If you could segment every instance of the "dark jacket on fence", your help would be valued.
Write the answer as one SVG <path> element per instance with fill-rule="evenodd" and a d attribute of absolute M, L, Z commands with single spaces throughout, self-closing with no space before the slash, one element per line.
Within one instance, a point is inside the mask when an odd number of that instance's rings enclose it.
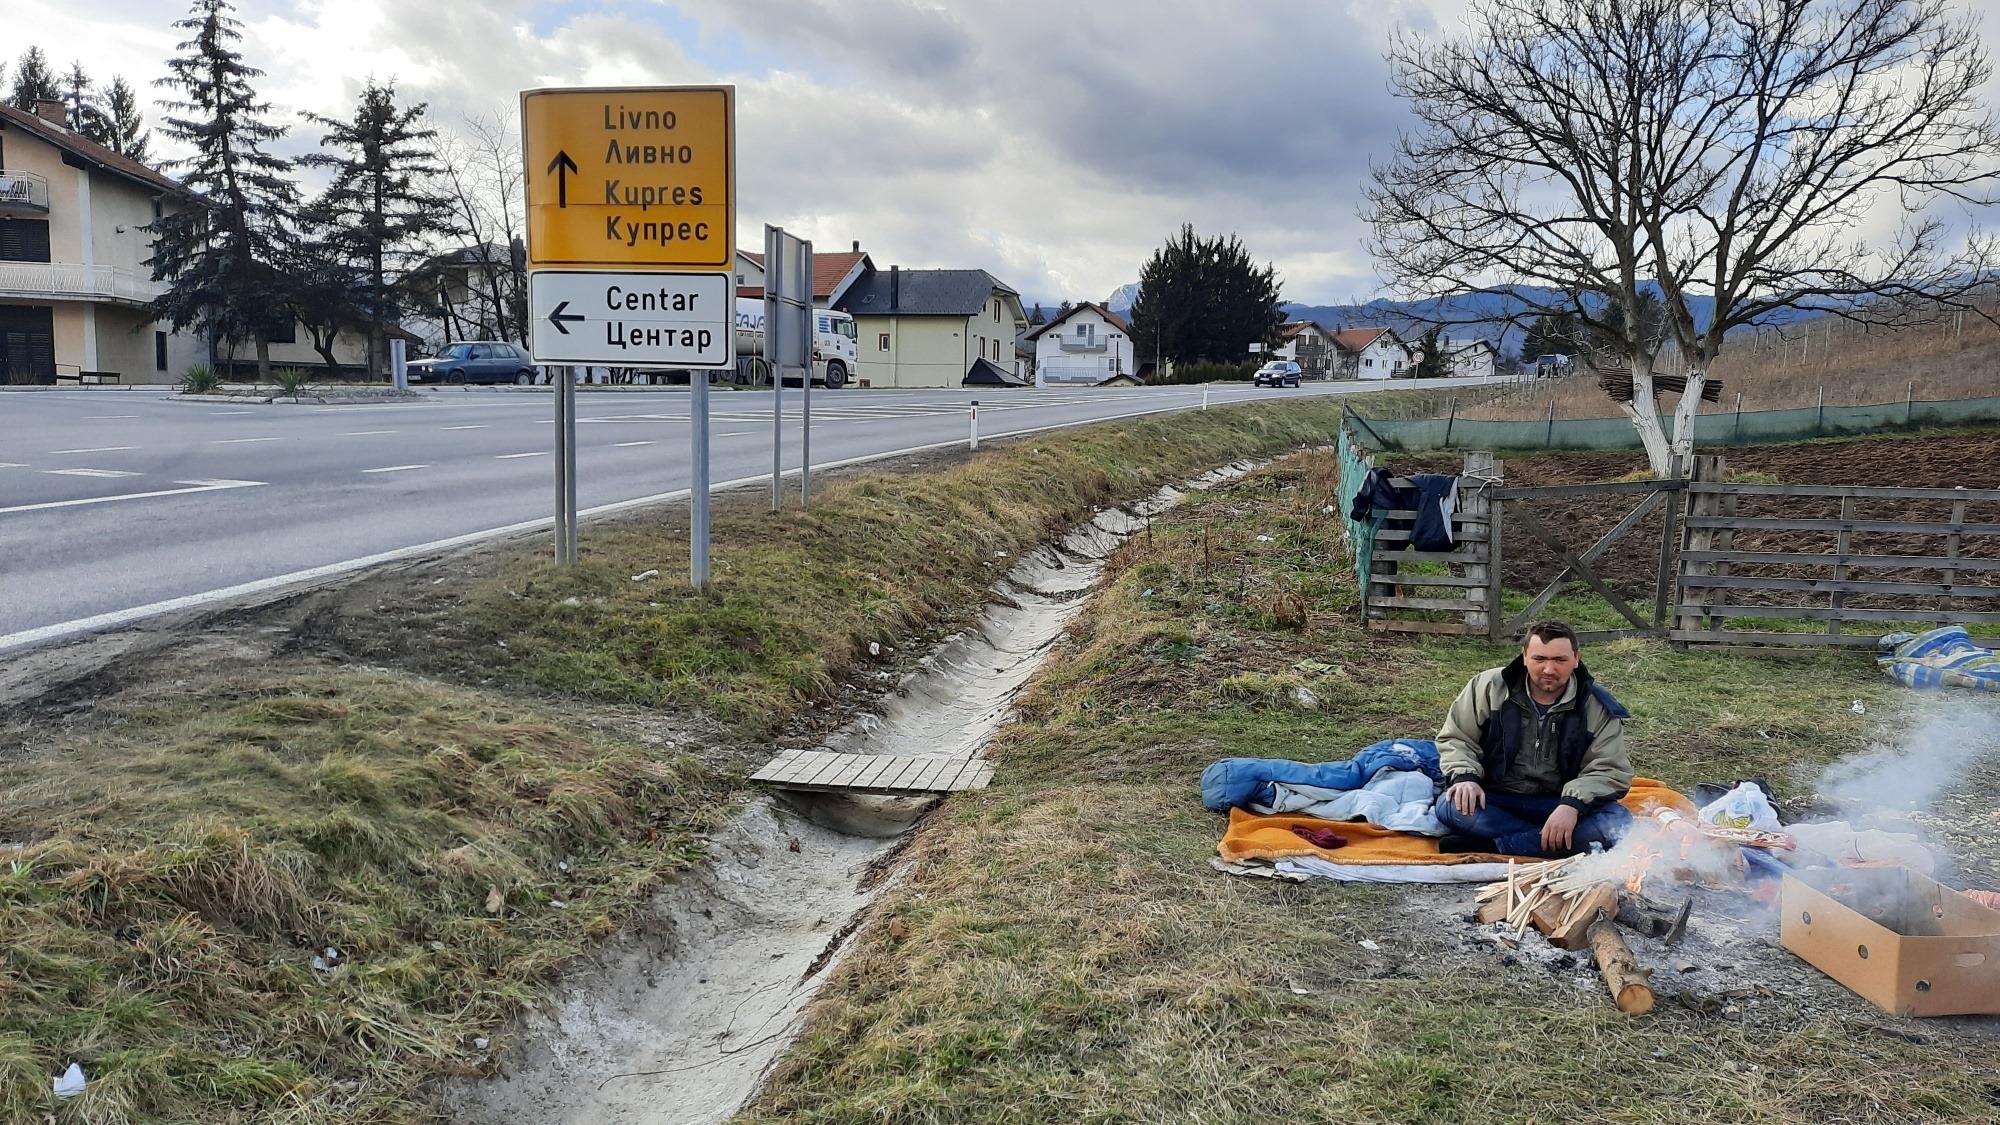
<path fill-rule="evenodd" d="M 1455 548 L 1452 523 L 1456 505 L 1457 476 L 1442 474 L 1417 474 L 1410 477 L 1410 487 L 1398 487 L 1391 484 L 1394 475 L 1390 470 L 1377 468 L 1370 470 L 1357 493 L 1349 514 L 1352 521 L 1365 523 L 1381 513 L 1397 510 L 1411 510 L 1417 513 L 1414 523 L 1406 519 L 1388 521 L 1384 526 L 1399 530 L 1407 528 L 1411 531 L 1410 550 L 1448 552 Z"/>

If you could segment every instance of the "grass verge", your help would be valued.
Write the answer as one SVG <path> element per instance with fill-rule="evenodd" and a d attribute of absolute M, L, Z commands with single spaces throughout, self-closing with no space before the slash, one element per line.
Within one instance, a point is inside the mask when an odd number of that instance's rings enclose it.
<path fill-rule="evenodd" d="M 1638 1021 L 1620 1016 L 1601 994 L 1468 945 L 1453 891 L 1231 879 L 1206 867 L 1223 823 L 1200 807 L 1195 780 L 1209 760 L 1234 755 L 1332 759 L 1385 736 L 1428 734 L 1465 678 L 1507 654 L 1470 641 L 1392 639 L 1358 632 L 1353 578 L 1340 547 L 1333 457 L 1309 454 L 1191 500 L 1120 550 L 1115 577 L 1085 613 L 992 752 L 1000 760 L 994 787 L 950 802 L 913 848 L 912 875 L 886 898 L 745 1122 L 1254 1120 L 1295 1117 L 1344 1122 L 1987 1122 L 1993 1119 L 2000 1051 L 1992 1037 L 1949 1024 L 1878 1020 L 1855 1000 L 1836 1016 L 1777 994 L 1731 1015 L 1665 1007 Z M 1588 664 L 1634 711 L 1629 733 L 1640 770 L 1678 785 L 1765 773 L 1790 797 L 1825 763 L 1864 747 L 1872 723 L 1896 708 L 1896 689 L 1863 657 L 1818 654 L 1781 662 L 1624 642 L 1586 650 Z M 1304 628 L 1282 607 L 1297 597 L 1309 607 Z"/>
<path fill-rule="evenodd" d="M 739 794 L 741 772 L 714 746 L 678 751 L 619 717 L 687 707 L 724 720 L 702 728 L 720 742 L 756 740 L 829 702 L 869 662 L 868 646 L 953 620 L 982 604 L 1004 560 L 1089 510 L 1223 462 L 1327 440 L 1340 404 L 1316 399 L 1069 430 L 826 482 L 810 514 L 764 515 L 760 495 L 736 493 L 716 505 L 714 593 L 685 592 L 685 516 L 653 511 L 587 529 L 582 567 L 558 573 L 528 544 L 396 573 L 308 599 L 275 649 L 267 618 L 119 675 L 98 697 L 0 716 L 0 1122 L 277 1121 L 311 1123 L 427 1120 L 426 1082 L 491 1070 L 510 1019 L 594 941 L 631 924 L 654 887 L 700 857 L 701 840 Z M 55 1102 L 49 1080 L 75 1060 L 91 1077 L 81 1097 Z"/>

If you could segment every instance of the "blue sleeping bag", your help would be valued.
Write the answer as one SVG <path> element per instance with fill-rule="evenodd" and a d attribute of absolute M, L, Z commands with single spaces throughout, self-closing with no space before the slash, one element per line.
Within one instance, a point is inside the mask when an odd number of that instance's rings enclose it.
<path fill-rule="evenodd" d="M 1308 763 L 1277 759 L 1232 758 L 1219 760 L 1206 767 L 1201 778 L 1202 800 L 1207 809 L 1222 812 L 1232 808 L 1274 804 L 1274 782 L 1333 790 L 1360 790 L 1380 769 L 1418 770 L 1438 784 L 1444 781 L 1434 740 L 1385 740 L 1364 748 L 1352 759 L 1336 762 Z"/>

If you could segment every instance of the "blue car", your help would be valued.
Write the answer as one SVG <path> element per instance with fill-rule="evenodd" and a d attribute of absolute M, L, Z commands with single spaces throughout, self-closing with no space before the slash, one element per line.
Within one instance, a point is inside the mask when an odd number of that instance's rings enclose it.
<path fill-rule="evenodd" d="M 475 341 L 450 343 L 435 358 L 411 362 L 407 365 L 409 382 L 416 383 L 481 384 L 506 383 L 528 385 L 538 381 L 537 367 L 526 350 L 511 342 Z"/>

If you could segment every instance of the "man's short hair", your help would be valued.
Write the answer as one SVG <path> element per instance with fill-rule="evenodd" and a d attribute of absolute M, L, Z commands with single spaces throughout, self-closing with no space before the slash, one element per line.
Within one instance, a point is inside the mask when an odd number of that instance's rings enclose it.
<path fill-rule="evenodd" d="M 1559 640 L 1567 640 L 1574 651 L 1579 651 L 1580 647 L 1575 630 L 1566 623 L 1555 620 L 1543 620 L 1529 626 L 1523 638 L 1524 648 L 1530 639 L 1539 640 L 1546 644 Z"/>

